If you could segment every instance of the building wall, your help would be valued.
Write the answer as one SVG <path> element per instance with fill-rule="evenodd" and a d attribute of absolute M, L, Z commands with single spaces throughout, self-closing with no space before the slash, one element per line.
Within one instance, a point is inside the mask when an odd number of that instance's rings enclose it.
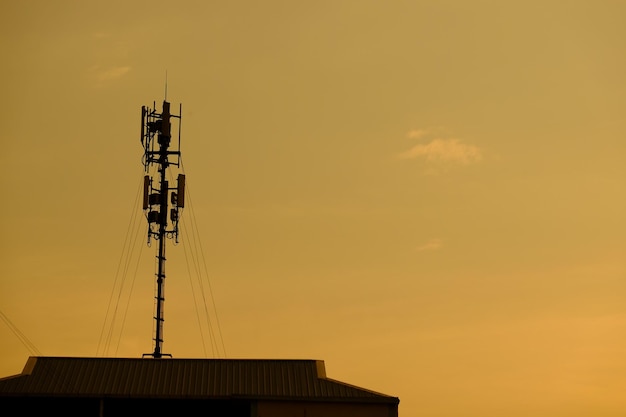
<path fill-rule="evenodd" d="M 256 412 L 253 412 L 253 417 L 398 417 L 397 406 L 386 404 L 372 404 L 340 403 L 306 402 L 272 401 L 259 401 L 256 406 Z"/>
<path fill-rule="evenodd" d="M 160 417 L 251 417 L 251 401 L 226 400 L 142 399 L 80 398 L 56 398 L 36 397 L 0 398 L 0 416 L 39 417 L 53 416 L 74 417 L 135 417 L 139 416 Z"/>
<path fill-rule="evenodd" d="M 131 417 L 140 416 L 163 417 L 175 416 L 186 417 L 347 417 L 398 417 L 397 406 L 386 404 L 369 404 L 286 401 L 261 401 L 257 402 L 242 400 L 190 400 L 86 398 L 55 398 L 21 397 L 19 398 L 0 398 L 0 415 L 5 416 L 4 411 L 11 410 L 16 414 L 5 414 L 19 416 L 51 416 L 62 415 L 66 417 Z"/>

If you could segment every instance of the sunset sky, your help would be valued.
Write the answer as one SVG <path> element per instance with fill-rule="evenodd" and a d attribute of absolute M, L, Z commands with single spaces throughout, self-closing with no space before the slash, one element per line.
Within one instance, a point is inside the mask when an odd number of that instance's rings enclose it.
<path fill-rule="evenodd" d="M 167 242 L 164 351 L 176 357 L 324 359 L 328 377 L 400 398 L 401 417 L 623 417 L 626 413 L 626 15 L 626 0 L 511 0 L 127 1 L 3 1 L 0 6 L 2 185 L 0 275 L 0 377 L 20 373 L 29 355 L 138 357 L 152 351 L 155 249 L 146 245 L 147 226 L 137 196 L 144 173 L 139 139 L 141 106 L 163 102 L 165 91 L 175 113 L 182 102 L 181 150 L 188 187 L 179 245 Z"/>

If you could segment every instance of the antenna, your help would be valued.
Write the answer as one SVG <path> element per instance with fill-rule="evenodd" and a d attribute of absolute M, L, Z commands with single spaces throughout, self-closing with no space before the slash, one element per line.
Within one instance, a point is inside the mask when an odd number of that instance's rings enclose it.
<path fill-rule="evenodd" d="M 167 70 L 165 70 L 165 86 L 164 99 L 166 102 L 167 98 Z"/>
<path fill-rule="evenodd" d="M 172 167 L 181 167 L 180 130 L 179 128 L 178 149 L 170 150 L 171 138 L 171 118 L 179 119 L 179 127 L 182 114 L 174 115 L 170 113 L 170 103 L 165 99 L 162 105 L 162 112 L 158 112 L 155 105 L 151 108 L 142 105 L 141 143 L 144 149 L 143 163 L 146 175 L 144 176 L 143 207 L 148 223 L 147 241 L 149 246 L 152 238 L 158 241 L 158 252 L 156 256 L 158 266 L 156 274 L 155 317 L 154 352 L 142 355 L 157 358 L 173 355 L 162 353 L 164 316 L 163 311 L 164 300 L 165 262 L 166 239 L 173 239 L 178 243 L 178 224 L 184 203 L 185 175 L 179 173 L 176 187 L 170 187 L 167 180 L 166 171 Z M 150 169 L 153 165 L 158 169 L 154 175 L 150 174 Z M 169 211 L 169 223 L 168 220 L 168 206 L 171 201 L 172 207 Z M 165 85 L 167 94 L 167 80 Z"/>

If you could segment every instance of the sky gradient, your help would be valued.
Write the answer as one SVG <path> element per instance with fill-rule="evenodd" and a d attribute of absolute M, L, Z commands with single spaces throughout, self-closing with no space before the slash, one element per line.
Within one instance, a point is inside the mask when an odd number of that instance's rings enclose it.
<path fill-rule="evenodd" d="M 626 414 L 626 82 L 626 2 L 614 0 L 436 1 L 126 1 L 58 1 L 2 2 L 0 12 L 2 152 L 0 156 L 3 192 L 0 290 L 0 377 L 19 373 L 32 351 L 17 337 L 16 328 L 44 355 L 138 357 L 153 350 L 154 247 L 145 246 L 146 224 L 137 197 L 144 171 L 139 140 L 141 106 L 163 101 L 167 74 L 167 96 L 174 112 L 182 102 L 182 152 L 188 190 L 180 243 L 167 249 L 164 351 L 178 357 L 325 359 L 328 377 L 401 398 L 399 413 L 405 417 L 527 417 L 622 416 Z"/>

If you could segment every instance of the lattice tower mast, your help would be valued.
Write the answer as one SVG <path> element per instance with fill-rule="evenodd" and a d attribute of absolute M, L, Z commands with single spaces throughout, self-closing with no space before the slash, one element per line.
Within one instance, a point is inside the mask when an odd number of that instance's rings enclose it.
<path fill-rule="evenodd" d="M 178 174 L 176 187 L 170 188 L 167 179 L 167 171 L 171 166 L 180 167 L 181 163 L 180 140 L 180 131 L 182 111 L 182 104 L 177 115 L 170 114 L 170 103 L 164 100 L 162 106 L 162 111 L 158 113 L 155 102 L 152 107 L 142 106 L 141 141 L 144 150 L 143 163 L 145 170 L 143 193 L 143 208 L 148 224 L 147 242 L 149 246 L 153 238 L 158 242 L 155 305 L 154 352 L 142 355 L 157 358 L 172 355 L 162 353 L 163 338 L 164 308 L 165 261 L 166 239 L 173 239 L 178 243 L 178 223 L 184 204 L 185 174 Z M 178 141 L 177 146 L 172 146 L 171 139 L 172 122 L 173 118 L 178 120 Z M 154 170 L 156 166 L 156 173 L 151 174 Z"/>

